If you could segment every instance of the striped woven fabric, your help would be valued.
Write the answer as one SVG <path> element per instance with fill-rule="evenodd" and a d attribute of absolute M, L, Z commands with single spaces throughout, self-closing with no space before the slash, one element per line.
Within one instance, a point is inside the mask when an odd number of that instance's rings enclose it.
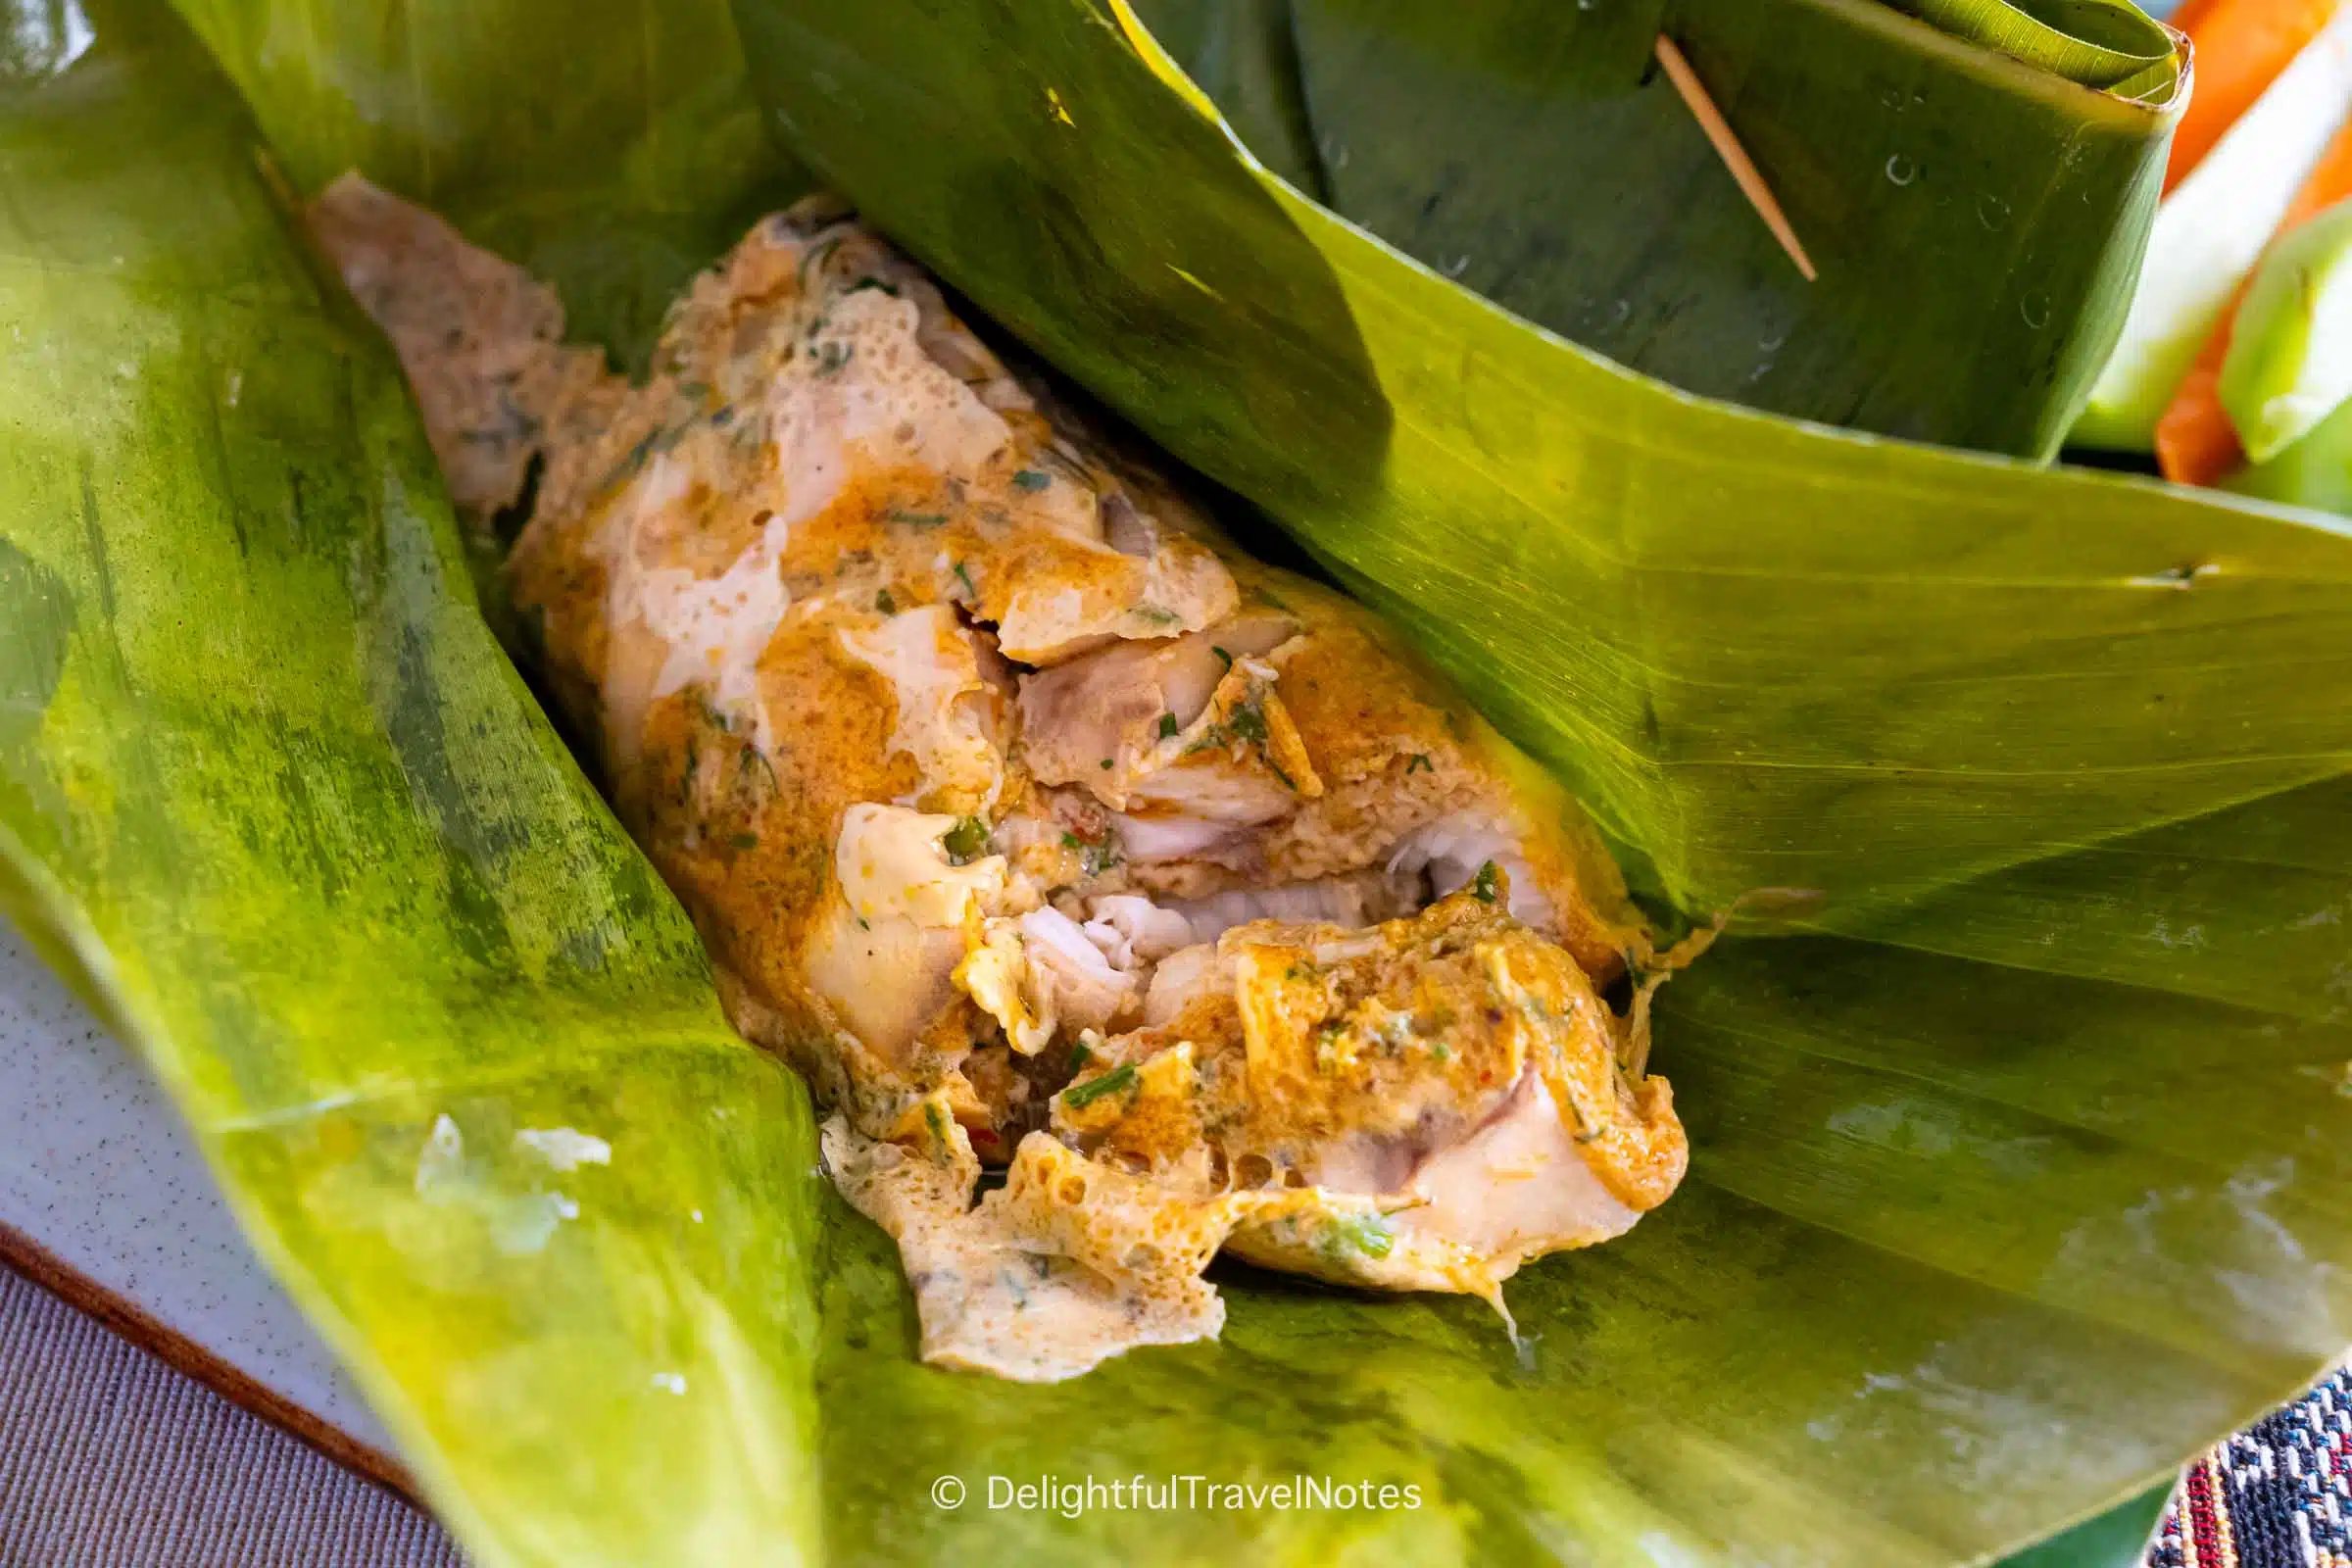
<path fill-rule="evenodd" d="M 2352 1568 L 2352 1372 L 2339 1370 L 2298 1403 L 2285 1407 L 2230 1440 L 2188 1469 L 2148 1555 L 2148 1568 Z"/>
<path fill-rule="evenodd" d="M 198 1384 L 5 1268 L 0 1268 L 0 1568 L 463 1568 L 459 1552 L 426 1515 Z"/>
<path fill-rule="evenodd" d="M 0 1568 L 462 1568 L 462 1556 L 428 1517 L 172 1369 L 5 1268 L 0 1268 Z M 2147 1568 L 2352 1568 L 2352 1372 L 2339 1372 L 2302 1400 L 2257 1423 L 2191 1467 L 2148 1555 Z"/>

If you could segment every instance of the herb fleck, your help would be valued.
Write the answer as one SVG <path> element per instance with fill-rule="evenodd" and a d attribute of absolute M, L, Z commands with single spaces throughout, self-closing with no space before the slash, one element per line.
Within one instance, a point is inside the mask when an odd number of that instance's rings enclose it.
<path fill-rule="evenodd" d="M 1100 842 L 1087 840 L 1072 832 L 1065 831 L 1061 841 L 1063 848 L 1080 853 L 1083 874 L 1090 876 L 1099 875 L 1118 862 L 1119 855 L 1106 836 Z"/>
<path fill-rule="evenodd" d="M 920 513 L 895 507 L 887 510 L 884 514 L 886 520 L 910 526 L 927 528 L 944 523 L 948 519 L 945 513 Z"/>
<path fill-rule="evenodd" d="M 954 564 L 953 572 L 967 593 L 976 601 L 979 597 L 977 590 L 964 563 L 958 560 Z"/>
<path fill-rule="evenodd" d="M 1084 1067 L 1093 1056 L 1092 1049 L 1083 1041 L 1079 1041 L 1072 1046 L 1069 1055 L 1068 1070 L 1074 1075 Z"/>
<path fill-rule="evenodd" d="M 1226 718 L 1227 726 L 1235 737 L 1251 744 L 1263 744 L 1268 737 L 1268 728 L 1261 710 L 1253 703 L 1244 703 L 1231 710 Z"/>
<path fill-rule="evenodd" d="M 1222 669 L 1230 670 L 1234 662 L 1233 657 L 1227 650 L 1220 646 L 1212 645 L 1211 651 L 1221 662 Z"/>
<path fill-rule="evenodd" d="M 943 837 L 941 842 L 953 864 L 963 865 L 984 854 L 988 846 L 990 835 L 989 825 L 976 816 L 966 816 L 959 819 Z"/>
<path fill-rule="evenodd" d="M 1050 475 L 1042 470 L 1031 468 L 1023 468 L 1015 472 L 1012 481 L 1015 487 L 1025 492 L 1034 493 L 1046 489 L 1052 482 Z"/>
<path fill-rule="evenodd" d="M 1124 1064 L 1099 1077 L 1064 1090 L 1060 1099 L 1068 1108 L 1080 1108 L 1111 1094 L 1126 1092 L 1135 1086 L 1137 1079 L 1136 1068 L 1131 1064 Z"/>
<path fill-rule="evenodd" d="M 1408 776 L 1419 771 L 1434 771 L 1434 763 L 1426 754 L 1417 753 L 1412 755 L 1405 771 Z"/>
<path fill-rule="evenodd" d="M 1326 1227 L 1319 1241 L 1319 1250 L 1336 1262 L 1351 1252 L 1375 1259 L 1386 1258 L 1394 1248 L 1394 1234 L 1384 1217 L 1378 1214 L 1366 1213 L 1337 1217 Z"/>
<path fill-rule="evenodd" d="M 1100 762 L 1100 768 L 1103 770 L 1110 770 L 1114 765 L 1114 760 L 1109 758 L 1104 758 Z"/>
<path fill-rule="evenodd" d="M 897 606 L 894 598 L 888 589 L 878 590 L 875 599 L 875 607 L 878 612 L 888 615 L 897 613 Z"/>
<path fill-rule="evenodd" d="M 1158 721 L 1157 732 L 1160 738 L 1172 738 L 1179 734 L 1180 727 L 1173 712 L 1163 712 Z"/>
<path fill-rule="evenodd" d="M 1482 902 L 1492 904 L 1497 899 L 1499 892 L 1499 870 L 1492 859 L 1481 864 L 1472 885 L 1473 895 Z"/>

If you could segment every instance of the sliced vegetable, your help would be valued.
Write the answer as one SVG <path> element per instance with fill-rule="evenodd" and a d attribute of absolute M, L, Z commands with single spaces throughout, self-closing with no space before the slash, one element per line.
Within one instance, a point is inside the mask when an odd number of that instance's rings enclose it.
<path fill-rule="evenodd" d="M 2298 227 L 2271 248 L 2245 296 L 2219 379 L 2219 395 L 2252 462 L 2267 462 L 2308 433 L 2352 393 L 2352 199 Z"/>
<path fill-rule="evenodd" d="M 2173 482 L 2209 486 L 2244 465 L 2246 454 L 2220 392 L 2221 376 L 2244 295 L 2242 287 L 2213 330 L 2157 426 L 2155 441 L 2160 469 Z M 2352 118 L 2348 120 L 2281 218 L 2278 236 L 2285 236 L 2329 207 L 2352 196 Z"/>
<path fill-rule="evenodd" d="M 2236 307 L 2233 303 L 2180 385 L 2156 427 L 2153 442 L 2160 471 L 2175 484 L 2209 486 L 2245 465 L 2245 451 L 2220 394 L 2221 371 L 2228 350 Z"/>
<path fill-rule="evenodd" d="M 2194 48 L 2195 91 L 2174 136 L 2165 184 L 2168 193 L 2185 178 L 2342 8 L 2343 0 L 2211 0 L 2187 18 L 2175 18 L 2175 24 L 2189 35 Z"/>
<path fill-rule="evenodd" d="M 2157 422 L 2337 131 L 2352 113 L 2352 11 L 2340 11 L 2159 209 L 2143 270 L 2123 334 L 2071 436 L 2078 444 L 2118 450 L 2150 451 Z"/>
<path fill-rule="evenodd" d="M 2228 489 L 2252 497 L 2352 515 L 2352 402 L 2342 404 L 2318 425 L 2268 463 L 2242 468 L 2223 481 Z"/>

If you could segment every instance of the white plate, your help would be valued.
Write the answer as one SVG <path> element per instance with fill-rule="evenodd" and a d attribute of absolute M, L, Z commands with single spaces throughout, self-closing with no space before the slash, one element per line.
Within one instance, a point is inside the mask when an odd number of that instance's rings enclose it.
<path fill-rule="evenodd" d="M 389 1440 L 328 1351 L 249 1251 L 186 1128 L 143 1065 L 39 960 L 13 927 L 0 920 L 0 1255 L 225 1394 L 378 1479 L 399 1479 Z"/>

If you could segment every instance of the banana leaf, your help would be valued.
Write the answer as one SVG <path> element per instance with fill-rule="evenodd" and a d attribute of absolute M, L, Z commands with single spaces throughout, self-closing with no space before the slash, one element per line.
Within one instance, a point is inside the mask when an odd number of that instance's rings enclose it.
<path fill-rule="evenodd" d="M 1249 147 L 1298 189 L 1464 286 L 1613 360 L 1696 392 L 1794 416 L 1927 441 L 2048 458 L 2079 412 L 2126 318 L 2185 79 L 2174 37 L 2124 0 L 2019 5 L 1990 0 L 1481 0 L 1437 8 L 1414 0 L 1138 0 L 1135 12 L 1219 106 Z M 1652 56 L 1660 32 L 1675 38 L 1767 181 L 1821 276 L 1810 283 L 1783 252 Z"/>
<path fill-rule="evenodd" d="M 1756 889 L 1789 889 L 1812 922 L 1856 929 L 1883 906 L 1976 875 L 2334 775 L 2352 748 L 2333 697 L 2352 676 L 2339 632 L 2352 602 L 2352 545 L 2336 525 L 2204 493 L 1844 436 L 1688 398 L 1547 336 L 1341 223 L 1242 154 L 1130 15 L 1124 29 L 1080 0 L 1018 7 L 976 0 L 916 17 L 908 0 L 836 10 L 748 0 L 739 8 L 755 71 L 797 153 L 1007 327 L 1211 477 L 1266 506 L 1351 586 L 1412 629 L 1504 729 L 1567 777 L 1667 902 L 1688 909 L 1757 908 Z M 2298 669 L 2294 689 L 2248 679 L 2266 667 Z"/>
<path fill-rule="evenodd" d="M 255 166 L 255 135 L 234 95 L 174 22 L 91 7 L 95 27 L 0 91 L 0 903 L 138 1048 L 182 1107 L 247 1234 L 350 1365 L 451 1524 L 490 1561 L 794 1560 L 815 1545 L 809 1248 L 815 1239 L 812 1126 L 801 1085 L 726 1029 L 692 927 L 577 771 L 477 614 L 435 466 L 387 350 L 309 267 Z M 601 1139 L 602 1159 L 549 1157 L 524 1133 Z"/>
<path fill-rule="evenodd" d="M 255 125 L 172 27 L 101 12 L 98 44 L 0 100 L 0 301 L 16 351 L 1 363 L 0 824 L 11 908 L 104 1005 L 177 1096 L 261 1251 L 359 1373 L 438 1506 L 484 1562 L 900 1560 L 1024 1552 L 1038 1559 L 1932 1563 L 1978 1559 L 2140 1490 L 2200 1442 L 2288 1392 L 2344 1343 L 2345 965 L 2346 799 L 2312 744 L 2285 767 L 2277 716 L 2249 689 L 2237 786 L 2131 753 L 2146 728 L 2097 728 L 2138 779 L 2132 837 L 2092 846 L 2079 821 L 2020 785 L 2014 819 L 2067 848 L 1985 877 L 1919 876 L 1875 935 L 1735 941 L 1682 982 L 1660 1042 L 1699 1145 L 1688 1190 L 1621 1245 L 1533 1268 L 1512 1289 L 1522 1350 L 1474 1302 L 1370 1299 L 1234 1269 L 1225 1342 L 1131 1355 L 1075 1384 L 1023 1388 L 920 1368 L 896 1256 L 815 1178 L 805 1099 L 788 1076 L 724 1033 L 686 923 L 579 779 L 469 605 L 459 544 L 389 356 L 305 262 L 254 165 Z M 2055 620 L 1982 677 L 2120 675 L 2131 656 L 2184 692 L 2230 631 L 2256 676 L 2341 612 L 2343 543 L 2283 514 L 2180 514 L 2123 542 L 2119 562 L 2238 522 L 2232 573 L 2179 590 L 2061 574 L 2047 603 L 2070 613 L 2111 592 L 2148 617 L 2134 636 Z M 1892 447 L 1868 490 L 1806 439 L 1778 451 L 1780 497 L 1913 499 L 1881 562 L 1945 592 L 2030 565 L 2033 494 L 2061 516 L 2078 483 L 1985 468 L 2013 489 L 1989 508 L 1937 490 Z M 1267 1483 L 1301 1474 L 1417 1487 L 1421 1506 L 1397 1511 L 992 1511 L 986 1483 L 1138 1474 Z M 1612 497 L 1722 481 L 1691 449 L 1779 427 L 1610 377 L 1634 434 L 1657 397 L 1690 421 L 1688 448 L 1625 441 L 1572 491 L 1588 518 Z M 1875 700 L 1851 616 L 1781 628 L 1828 666 L 1810 701 L 1833 736 Z M 1715 696 L 1716 725 L 1750 740 L 1790 711 L 1783 662 Z M 1722 865 L 1752 863 L 1803 824 L 1751 812 L 1720 831 Z M 1234 388 L 1175 359 L 1164 395 L 1215 418 Z M 595 1136 L 610 1155 L 560 1171 L 520 1129 Z M 1840 836 L 1902 810 L 1891 789 L 1809 829 Z M 2079 706 L 2006 710 L 2031 739 L 2082 720 Z M 2010 536 L 1924 548 L 1930 514 Z M 1758 605 L 1724 597 L 1722 632 L 1758 639 Z M 1609 659 L 1604 615 L 1532 620 L 1568 625 Z M 2249 804 L 2174 826 L 2144 826 L 2241 792 Z M 2316 703 L 2342 677 L 2322 660 L 2294 677 Z M 1040 229 L 1069 266 L 1088 241 L 1064 222 Z M 928 1502 L 940 1475 L 968 1481 L 961 1510 Z M 2069 1542 L 2117 1550 L 2117 1514 Z M 1381 490 L 1342 464 L 1333 481 L 1368 503 Z M 1073 120 L 1100 106 L 1054 75 Z"/>
<path fill-rule="evenodd" d="M 665 309 L 689 278 L 761 215 L 806 192 L 807 178 L 777 154 L 750 92 L 736 36 L 721 0 L 655 6 L 640 0 L 589 0 L 560 9 L 528 0 L 485 0 L 475 5 L 315 3 L 257 5 L 241 0 L 180 0 L 177 7 L 253 105 L 274 161 L 294 187 L 310 192 L 348 168 L 366 168 L 377 183 L 444 213 L 478 242 L 524 265 L 560 288 L 576 337 L 606 345 L 622 368 L 641 371 Z"/>

